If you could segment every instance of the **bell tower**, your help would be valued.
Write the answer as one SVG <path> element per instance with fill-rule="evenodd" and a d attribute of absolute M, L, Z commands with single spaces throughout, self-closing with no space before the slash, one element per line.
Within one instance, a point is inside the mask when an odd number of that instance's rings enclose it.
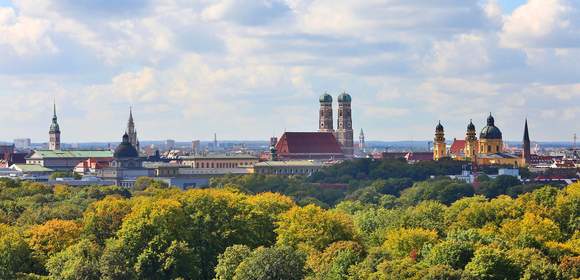
<path fill-rule="evenodd" d="M 465 157 L 469 159 L 473 160 L 476 158 L 477 148 L 477 139 L 475 126 L 472 122 L 472 120 L 470 120 L 470 122 L 467 127 L 467 129 L 465 141 L 466 142 L 465 149 Z"/>
<path fill-rule="evenodd" d="M 528 128 L 527 117 L 525 121 L 523 140 L 523 150 L 522 157 L 525 165 L 529 164 L 531 156 L 531 143 L 530 141 Z"/>
<path fill-rule="evenodd" d="M 129 141 L 134 148 L 138 151 L 139 151 L 140 145 L 138 140 L 134 122 L 132 114 L 132 109 L 130 106 L 130 113 L 126 131 L 129 138 Z"/>
<path fill-rule="evenodd" d="M 347 158 L 352 158 L 354 153 L 353 132 L 352 124 L 351 101 L 352 100 L 350 95 L 346 93 L 343 93 L 338 96 L 338 126 L 336 134 L 338 142 L 340 143 L 343 152 Z"/>
<path fill-rule="evenodd" d="M 443 158 L 447 157 L 447 152 L 444 134 L 444 128 L 441 123 L 440 120 L 436 128 L 434 141 L 433 154 L 433 159 L 435 160 L 439 160 Z"/>
<path fill-rule="evenodd" d="M 319 124 L 319 132 L 334 132 L 333 123 L 333 119 L 332 96 L 326 93 L 320 96 Z"/>

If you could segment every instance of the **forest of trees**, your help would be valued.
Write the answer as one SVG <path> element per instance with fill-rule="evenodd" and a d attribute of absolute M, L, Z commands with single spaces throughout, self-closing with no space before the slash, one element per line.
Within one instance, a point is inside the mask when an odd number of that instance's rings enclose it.
<path fill-rule="evenodd" d="M 222 280 L 309 279 L 353 280 L 378 279 L 578 279 L 580 273 L 580 182 L 564 187 L 530 187 L 508 177 L 484 178 L 476 191 L 468 184 L 442 177 L 431 178 L 410 168 L 399 173 L 381 173 L 379 164 L 367 169 L 360 161 L 358 167 L 337 166 L 309 178 L 298 177 L 252 176 L 227 177 L 212 182 L 213 188 L 182 191 L 149 179 L 141 179 L 135 190 L 113 187 L 84 187 L 48 186 L 37 183 L 0 179 L 0 279 L 218 279 Z M 319 182 L 347 184 L 349 188 L 321 196 L 315 188 Z"/>

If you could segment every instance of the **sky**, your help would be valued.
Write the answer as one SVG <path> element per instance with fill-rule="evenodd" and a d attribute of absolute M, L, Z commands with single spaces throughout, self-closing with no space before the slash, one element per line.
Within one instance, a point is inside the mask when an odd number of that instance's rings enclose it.
<path fill-rule="evenodd" d="M 38 142 L 46 141 L 55 100 L 64 142 L 115 141 L 123 134 L 131 105 L 140 139 L 145 140 L 173 139 L 183 141 L 212 139 L 215 132 L 219 139 L 266 140 L 285 131 L 313 131 L 318 129 L 318 97 L 326 91 L 336 98 L 343 90 L 352 95 L 354 135 L 362 128 L 369 140 L 426 140 L 432 138 L 438 120 L 445 126 L 447 139 L 463 138 L 470 118 L 480 130 L 491 111 L 506 140 L 522 139 L 524 120 L 528 117 L 532 141 L 570 140 L 580 129 L 580 0 L 199 0 L 0 0 L 0 142 L 25 137 Z"/>

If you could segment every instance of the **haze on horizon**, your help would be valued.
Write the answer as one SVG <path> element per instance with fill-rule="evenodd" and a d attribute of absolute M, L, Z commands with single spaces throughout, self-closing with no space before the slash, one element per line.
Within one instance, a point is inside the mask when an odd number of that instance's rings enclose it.
<path fill-rule="evenodd" d="M 434 1 L 407 0 L 371 1 L 292 0 L 218 1 L 150 0 L 85 1 L 65 0 L 0 0 L 0 96 L 1 142 L 28 136 L 35 142 L 45 142 L 52 115 L 52 101 L 56 101 L 63 142 L 106 142 L 120 139 L 126 124 L 129 106 L 133 106 L 135 120 L 140 139 L 209 140 L 217 132 L 219 139 L 265 140 L 284 131 L 312 131 L 318 128 L 318 96 L 326 91 L 335 97 L 344 90 L 353 97 L 353 124 L 356 135 L 362 127 L 369 140 L 424 140 L 432 138 L 437 120 L 443 121 L 448 139 L 464 137 L 466 125 L 471 118 L 479 131 L 491 111 L 506 140 L 521 140 L 525 117 L 529 120 L 532 141 L 571 141 L 573 133 L 580 131 L 580 0 L 456 0 Z"/>

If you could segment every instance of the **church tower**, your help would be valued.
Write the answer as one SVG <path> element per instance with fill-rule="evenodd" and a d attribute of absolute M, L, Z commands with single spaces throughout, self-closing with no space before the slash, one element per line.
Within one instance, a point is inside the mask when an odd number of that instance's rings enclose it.
<path fill-rule="evenodd" d="M 436 130 L 435 134 L 433 152 L 433 159 L 435 160 L 439 160 L 443 158 L 447 157 L 447 152 L 444 134 L 444 128 L 441 123 L 440 120 L 437 126 L 436 125 Z"/>
<path fill-rule="evenodd" d="M 49 131 L 49 149 L 52 150 L 60 150 L 61 148 L 60 135 L 60 130 L 59 125 L 57 121 L 56 109 L 56 105 L 54 102 L 53 107 L 53 116 Z"/>
<path fill-rule="evenodd" d="M 343 93 L 338 96 L 338 125 L 336 133 L 337 139 L 340 144 L 342 148 L 343 152 L 347 158 L 352 158 L 354 153 L 353 138 L 352 120 L 351 107 L 351 97 L 348 93 Z"/>
<path fill-rule="evenodd" d="M 523 140 L 523 150 L 522 157 L 525 165 L 529 164 L 531 156 L 531 144 L 529 136 L 527 118 L 526 118 L 525 122 Z"/>
<path fill-rule="evenodd" d="M 333 123 L 333 117 L 332 98 L 329 94 L 325 93 L 321 95 L 319 101 L 320 101 L 319 132 L 334 132 Z"/>
<path fill-rule="evenodd" d="M 127 126 L 127 136 L 128 134 L 130 144 L 138 151 L 140 150 L 139 146 L 140 146 L 138 139 L 136 129 L 135 131 L 135 126 L 132 114 L 132 108 L 130 108 L 130 114 Z"/>
<path fill-rule="evenodd" d="M 470 159 L 473 160 L 476 158 L 477 148 L 477 139 L 475 126 L 472 122 L 472 120 L 470 120 L 470 122 L 467 127 L 467 129 L 465 141 L 466 145 L 465 146 L 465 157 Z"/>
<path fill-rule="evenodd" d="M 366 153 L 366 148 L 365 137 L 362 127 L 359 136 L 359 146 L 360 152 L 365 153 Z"/>

